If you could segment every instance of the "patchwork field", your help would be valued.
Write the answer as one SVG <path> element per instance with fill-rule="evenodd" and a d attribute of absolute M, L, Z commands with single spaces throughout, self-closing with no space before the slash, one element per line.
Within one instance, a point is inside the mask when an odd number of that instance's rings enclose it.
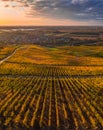
<path fill-rule="evenodd" d="M 0 130 L 14 130 L 12 129 L 19 130 L 103 130 L 103 46 L 65 46 L 52 48 L 39 46 L 35 45 L 27 45 L 17 46 L 13 46 L 5 47 L 0 49 L 0 54 L 4 54 L 5 56 L 1 58 L 0 62 Z"/>

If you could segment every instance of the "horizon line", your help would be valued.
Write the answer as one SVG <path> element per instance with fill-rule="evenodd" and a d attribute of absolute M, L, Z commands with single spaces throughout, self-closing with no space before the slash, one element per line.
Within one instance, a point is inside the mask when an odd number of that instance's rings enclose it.
<path fill-rule="evenodd" d="M 15 26 L 13 27 L 18 26 L 23 26 L 21 27 L 25 26 L 23 27 L 29 26 L 34 27 L 32 26 L 37 27 L 61 27 L 59 26 L 64 27 L 91 27 L 89 26 L 94 27 L 103 27 L 103 25 L 0 25 L 0 27 L 4 27 L 2 26 L 8 27 L 13 26 L 11 27 Z"/>

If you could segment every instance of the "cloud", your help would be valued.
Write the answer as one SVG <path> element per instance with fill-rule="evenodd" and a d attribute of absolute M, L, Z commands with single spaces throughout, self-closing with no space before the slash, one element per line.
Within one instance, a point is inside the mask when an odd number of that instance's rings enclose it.
<path fill-rule="evenodd" d="M 74 4 L 82 4 L 87 2 L 89 0 L 71 0 L 71 3 Z"/>
<path fill-rule="evenodd" d="M 3 2 L 7 2 L 11 3 L 15 2 L 15 6 L 19 7 L 17 6 L 29 7 L 29 13 L 26 14 L 29 15 L 32 17 L 38 16 L 54 18 L 59 19 L 70 19 L 80 21 L 92 20 L 99 21 L 103 21 L 103 0 L 2 0 Z M 6 7 L 9 7 L 9 5 L 8 3 Z"/>

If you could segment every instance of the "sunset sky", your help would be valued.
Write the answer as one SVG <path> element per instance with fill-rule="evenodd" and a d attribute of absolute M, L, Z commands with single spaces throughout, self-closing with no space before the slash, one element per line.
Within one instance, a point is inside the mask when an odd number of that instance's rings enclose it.
<path fill-rule="evenodd" d="M 0 0 L 0 25 L 36 25 L 67 25 L 71 26 L 76 25 L 74 26 L 81 25 L 103 25 L 103 0 Z"/>

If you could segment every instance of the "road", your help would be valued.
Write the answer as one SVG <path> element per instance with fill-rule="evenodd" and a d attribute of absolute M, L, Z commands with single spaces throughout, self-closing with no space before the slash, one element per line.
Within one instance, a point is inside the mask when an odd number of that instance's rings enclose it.
<path fill-rule="evenodd" d="M 23 47 L 20 47 L 16 49 L 11 53 L 13 54 L 11 54 L 5 58 L 1 60 L 0 59 L 0 64 L 1 64 L 13 56 L 16 52 L 18 50 Z"/>

